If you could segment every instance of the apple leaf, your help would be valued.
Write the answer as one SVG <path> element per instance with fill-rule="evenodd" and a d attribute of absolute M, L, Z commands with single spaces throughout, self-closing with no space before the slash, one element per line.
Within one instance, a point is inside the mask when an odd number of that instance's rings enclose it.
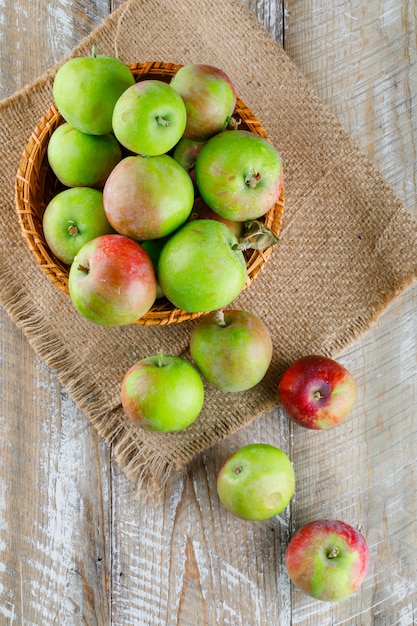
<path fill-rule="evenodd" d="M 262 222 L 258 220 L 253 220 L 245 222 L 245 229 L 243 235 L 239 239 L 238 243 L 233 246 L 234 249 L 245 250 L 249 249 L 264 250 L 277 243 L 279 240 L 278 236 Z"/>

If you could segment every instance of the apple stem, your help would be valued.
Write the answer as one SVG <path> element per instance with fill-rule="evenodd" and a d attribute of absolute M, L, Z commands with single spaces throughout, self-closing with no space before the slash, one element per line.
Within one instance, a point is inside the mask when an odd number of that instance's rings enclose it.
<path fill-rule="evenodd" d="M 92 57 L 95 58 L 97 57 L 97 46 L 94 44 L 93 43 L 92 50 Z"/>
<path fill-rule="evenodd" d="M 71 236 L 76 236 L 79 234 L 79 230 L 78 229 L 74 224 L 70 224 L 72 225 L 68 226 L 68 234 Z"/>
<path fill-rule="evenodd" d="M 78 264 L 77 269 L 81 272 L 85 273 L 87 275 L 89 272 L 89 266 L 87 265 Z"/>
<path fill-rule="evenodd" d="M 216 311 L 215 310 L 214 316 L 215 322 L 220 326 L 224 327 L 227 325 L 225 321 L 224 315 L 224 311 L 221 309 Z"/>
<path fill-rule="evenodd" d="M 227 120 L 227 124 L 226 128 L 229 130 L 237 130 L 243 120 L 235 118 L 232 116 Z"/>
<path fill-rule="evenodd" d="M 316 390 L 315 392 L 314 390 L 313 396 L 314 400 L 319 400 L 323 398 L 324 397 L 321 391 L 320 390 Z"/>
<path fill-rule="evenodd" d="M 157 362 L 158 367 L 164 367 L 166 363 L 165 364 L 164 354 L 162 350 L 163 349 L 159 349 L 157 353 L 158 357 L 158 364 Z"/>
<path fill-rule="evenodd" d="M 339 553 L 339 550 L 337 546 L 335 546 L 327 556 L 329 559 L 337 557 Z"/>
<path fill-rule="evenodd" d="M 158 124 L 163 126 L 168 127 L 170 126 L 170 122 L 169 121 L 164 119 L 162 116 L 158 116 L 157 118 L 157 122 Z"/>
<path fill-rule="evenodd" d="M 252 170 L 254 171 L 252 171 L 245 176 L 245 185 L 251 188 L 256 188 L 261 178 L 261 174 L 255 169 Z"/>

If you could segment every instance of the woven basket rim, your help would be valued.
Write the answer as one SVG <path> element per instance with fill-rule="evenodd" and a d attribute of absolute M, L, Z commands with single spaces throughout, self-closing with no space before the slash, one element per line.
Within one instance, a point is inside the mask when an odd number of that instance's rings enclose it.
<path fill-rule="evenodd" d="M 15 187 L 15 207 L 21 233 L 40 268 L 57 288 L 69 295 L 68 286 L 69 267 L 56 258 L 49 248 L 43 235 L 42 216 L 47 204 L 45 197 L 46 177 L 52 175 L 47 159 L 47 146 L 53 132 L 64 120 L 53 102 L 33 130 L 25 148 L 16 174 Z M 166 325 L 195 319 L 205 314 L 204 312 L 192 313 L 177 308 L 165 298 L 156 301 L 150 310 L 133 324 L 146 325 Z M 159 61 L 150 61 L 128 64 L 137 81 L 149 78 L 170 79 L 183 65 Z M 264 250 L 250 250 L 244 252 L 247 268 L 247 278 L 244 289 L 248 288 L 265 266 L 273 250 L 272 246 Z M 265 128 L 241 98 L 237 97 L 234 115 L 250 131 L 270 141 Z M 284 207 L 284 186 L 282 185 L 279 201 L 260 219 L 278 236 L 279 235 Z"/>

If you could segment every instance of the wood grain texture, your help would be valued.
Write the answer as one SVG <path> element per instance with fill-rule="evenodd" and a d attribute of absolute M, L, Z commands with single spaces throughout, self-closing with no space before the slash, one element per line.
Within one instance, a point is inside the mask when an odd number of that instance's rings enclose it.
<path fill-rule="evenodd" d="M 42 626 L 123 625 L 239 626 L 296 625 L 410 626 L 417 621 L 416 499 L 417 417 L 417 289 L 412 287 L 392 304 L 373 329 L 339 358 L 358 380 L 359 397 L 350 419 L 333 432 L 314 434 L 290 427 L 278 407 L 195 461 L 182 475 L 172 475 L 160 502 L 136 500 L 132 486 L 114 462 L 109 451 L 52 373 L 39 359 L 2 309 L 0 315 L 0 623 Z M 284 37 L 286 49 L 361 148 L 377 164 L 412 213 L 416 214 L 416 1 L 361 0 L 286 0 L 284 8 L 278 0 L 243 0 L 278 41 Z M 18 0 L 0 5 L 0 97 L 9 96 L 66 56 L 77 42 L 122 3 L 118 0 L 36 2 Z M 343 603 L 332 605 L 311 600 L 291 587 L 284 566 L 285 549 L 292 531 L 311 518 L 335 515 L 362 529 L 368 538 L 372 557 L 370 573 L 361 591 Z M 221 464 L 234 449 L 252 441 L 269 441 L 290 453 L 297 476 L 297 494 L 283 516 L 264 523 L 241 523 L 219 505 L 214 484 Z"/>
<path fill-rule="evenodd" d="M 371 547 L 372 557 L 371 571 L 361 593 L 334 607 L 318 606 L 296 592 L 293 598 L 293 623 L 318 625 L 353 623 L 364 625 L 413 624 L 417 618 L 416 599 L 417 561 L 410 547 L 416 540 L 416 472 L 417 444 L 416 440 L 417 322 L 417 291 L 414 286 L 393 304 L 374 328 L 345 355 L 346 363 L 359 382 L 359 397 L 351 421 L 312 447 L 310 438 L 298 430 L 294 432 L 293 458 L 301 485 L 293 515 L 294 526 L 298 526 L 312 516 L 327 515 L 340 517 L 364 530 Z M 416 3 L 387 1 L 366 3 L 346 1 L 331 4 L 321 0 L 288 1 L 288 27 L 286 33 L 286 49 L 366 155 L 377 165 L 411 212 L 416 216 L 416 140 L 417 136 L 416 81 L 417 70 L 415 38 Z"/>
<path fill-rule="evenodd" d="M 0 439 L 2 447 L 0 476 L 1 494 L 1 542 L 0 623 L 30 625 L 100 625 L 111 623 L 111 492 L 110 451 L 98 437 L 89 422 L 76 408 L 65 390 L 57 381 L 54 374 L 37 357 L 22 334 L 14 327 L 5 312 L 1 309 L 0 324 Z M 2 42 L 0 85 L 2 98 L 23 87 L 67 54 L 77 42 L 105 17 L 108 11 L 106 2 L 93 8 L 85 3 L 16 2 L 1 6 Z"/>

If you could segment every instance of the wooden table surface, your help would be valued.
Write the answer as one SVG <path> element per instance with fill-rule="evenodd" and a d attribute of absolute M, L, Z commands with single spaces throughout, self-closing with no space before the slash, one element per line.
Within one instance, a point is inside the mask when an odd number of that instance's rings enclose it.
<path fill-rule="evenodd" d="M 417 623 L 417 396 L 417 285 L 406 291 L 388 308 L 371 331 L 338 357 L 356 377 L 360 394 L 350 419 L 349 439 L 334 437 L 327 451 L 325 438 L 307 436 L 301 428 L 278 427 L 274 410 L 195 461 L 184 474 L 171 478 L 160 503 L 137 501 L 131 484 L 114 462 L 110 451 L 46 365 L 35 354 L 26 339 L 0 308 L 0 624 L 48 626 L 167 625 L 310 625 L 407 626 Z M 364 152 L 374 161 L 416 218 L 417 88 L 416 30 L 417 0 L 244 0 L 246 4 L 295 61 Z M 116 0 L 16 0 L 0 3 L 0 96 L 4 98 L 21 88 L 61 59 L 120 3 Z M 310 519 L 327 516 L 341 518 L 364 531 L 372 553 L 369 574 L 360 591 L 343 603 L 329 604 L 311 600 L 291 586 L 284 567 L 285 549 L 292 531 Z M 216 475 L 225 457 L 239 446 L 254 441 L 267 441 L 287 450 L 297 468 L 297 494 L 284 515 L 268 522 L 242 523 L 219 506 L 215 488 Z"/>

